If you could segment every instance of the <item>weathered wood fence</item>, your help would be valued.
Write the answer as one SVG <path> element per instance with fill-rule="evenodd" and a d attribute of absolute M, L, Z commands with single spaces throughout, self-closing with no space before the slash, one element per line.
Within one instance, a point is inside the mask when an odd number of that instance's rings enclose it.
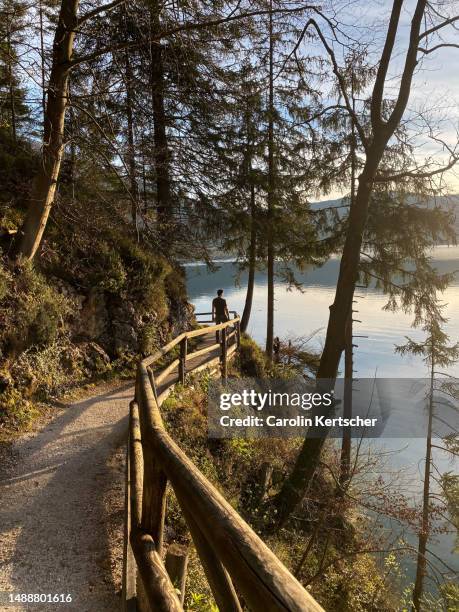
<path fill-rule="evenodd" d="M 126 514 L 123 582 L 123 610 L 128 611 L 183 611 L 183 591 L 178 595 L 163 561 L 163 539 L 166 508 L 166 488 L 169 482 L 175 494 L 220 612 L 233 612 L 249 609 L 256 612 L 285 611 L 319 612 L 322 608 L 293 576 L 236 511 L 194 465 L 164 429 L 159 408 L 169 389 L 177 382 L 184 382 L 188 370 L 194 372 L 207 368 L 220 369 L 221 377 L 226 378 L 228 362 L 236 352 L 240 341 L 239 316 L 225 323 L 183 333 L 138 364 L 135 397 L 130 406 L 129 434 L 127 458 Z M 154 365 L 180 344 L 180 355 L 158 373 L 154 374 Z M 207 341 L 207 346 L 189 352 L 189 340 L 202 337 Z M 218 332 L 220 336 L 218 343 L 204 337 Z"/>

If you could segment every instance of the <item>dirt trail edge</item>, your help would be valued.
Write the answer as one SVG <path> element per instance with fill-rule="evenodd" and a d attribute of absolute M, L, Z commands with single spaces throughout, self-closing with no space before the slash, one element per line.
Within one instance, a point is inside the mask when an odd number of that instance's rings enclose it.
<path fill-rule="evenodd" d="M 57 408 L 52 420 L 40 431 L 29 434 L 14 443 L 0 469 L 0 590 L 17 593 L 70 594 L 72 603 L 0 605 L 0 610 L 77 610 L 81 612 L 98 612 L 119 610 L 121 581 L 124 499 L 124 473 L 128 404 L 133 395 L 132 382 L 109 389 L 99 389 L 91 397 Z"/>

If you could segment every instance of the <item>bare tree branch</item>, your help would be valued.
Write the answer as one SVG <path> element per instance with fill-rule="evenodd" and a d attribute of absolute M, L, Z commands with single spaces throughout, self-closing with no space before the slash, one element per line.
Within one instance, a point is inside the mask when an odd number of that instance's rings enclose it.
<path fill-rule="evenodd" d="M 437 168 L 431 170 L 421 171 L 415 169 L 404 172 L 394 174 L 390 175 L 377 175 L 375 178 L 375 182 L 387 182 L 394 181 L 398 180 L 402 178 L 428 178 L 436 175 L 441 174 L 454 167 L 459 160 L 459 155 L 453 155 L 448 163 L 444 166 Z"/>
<path fill-rule="evenodd" d="M 429 29 L 420 34 L 418 38 L 419 41 L 433 33 L 449 25 L 454 23 L 459 20 L 459 16 L 455 16 L 451 18 L 446 20 L 440 24 Z"/>
<path fill-rule="evenodd" d="M 374 129 L 383 124 L 382 111 L 382 104 L 385 82 L 396 37 L 401 10 L 403 4 L 403 0 L 395 0 L 393 4 L 388 30 L 375 81 L 371 105 L 371 121 Z"/>
<path fill-rule="evenodd" d="M 368 149 L 368 140 L 363 128 L 359 121 L 351 103 L 349 96 L 347 92 L 344 78 L 339 68 L 334 51 L 327 42 L 319 26 L 315 20 L 311 18 L 306 25 L 305 30 L 310 24 L 314 27 L 321 41 L 327 52 L 332 63 L 334 73 L 338 80 L 341 93 L 344 99 L 346 108 L 356 128 L 364 148 Z"/>
<path fill-rule="evenodd" d="M 78 18 L 77 24 L 80 25 L 91 19 L 96 16 L 103 12 L 108 11 L 120 5 L 125 3 L 126 0 L 114 0 L 107 4 L 101 6 L 86 13 Z"/>
<path fill-rule="evenodd" d="M 427 0 L 418 0 L 411 24 L 409 44 L 406 55 L 405 64 L 401 79 L 399 92 L 396 103 L 387 123 L 389 129 L 393 132 L 400 121 L 405 110 L 409 98 L 414 71 L 418 62 L 417 57 L 417 52 L 419 36 L 419 32 L 427 3 Z"/>
<path fill-rule="evenodd" d="M 441 43 L 429 49 L 418 47 L 418 51 L 423 53 L 427 55 L 441 48 L 458 48 L 459 50 L 459 44 L 451 43 Z"/>
<path fill-rule="evenodd" d="M 113 51 L 117 51 L 142 47 L 154 42 L 158 42 L 163 38 L 167 38 L 177 33 L 214 27 L 247 18 L 272 14 L 286 14 L 299 13 L 316 8 L 311 5 L 303 5 L 303 6 L 287 9 L 283 8 L 270 10 L 264 9 L 242 13 L 235 15 L 233 11 L 227 16 L 216 19 L 198 23 L 191 22 L 160 32 L 156 35 L 152 35 L 151 40 L 147 42 L 137 43 L 128 42 L 117 45 L 109 45 L 84 56 L 76 57 L 69 63 L 71 68 L 82 63 L 91 61 Z M 87 16 L 82 16 L 85 21 Z"/>

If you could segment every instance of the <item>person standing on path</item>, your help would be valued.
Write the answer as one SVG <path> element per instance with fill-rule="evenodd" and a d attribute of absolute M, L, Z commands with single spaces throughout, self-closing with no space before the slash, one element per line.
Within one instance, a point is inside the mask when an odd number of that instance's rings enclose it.
<path fill-rule="evenodd" d="M 217 292 L 217 297 L 214 298 L 212 302 L 212 320 L 217 324 L 223 323 L 229 320 L 229 313 L 226 301 L 223 297 L 223 289 L 219 289 Z M 220 342 L 220 334 L 218 330 L 216 333 L 216 339 L 217 343 Z"/>

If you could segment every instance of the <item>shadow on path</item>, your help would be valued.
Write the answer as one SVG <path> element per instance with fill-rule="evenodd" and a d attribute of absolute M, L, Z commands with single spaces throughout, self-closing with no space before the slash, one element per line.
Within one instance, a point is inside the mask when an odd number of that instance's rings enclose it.
<path fill-rule="evenodd" d="M 72 604 L 34 606 L 30 610 L 78 610 L 82 612 L 99 612 L 118 609 L 119 599 L 117 593 L 122 551 L 122 519 L 124 496 L 124 445 L 126 437 L 128 405 L 134 392 L 131 383 L 67 406 L 62 413 L 40 432 L 16 442 L 14 451 L 19 460 L 7 477 L 0 482 L 1 497 L 0 518 L 0 590 L 28 593 L 71 594 Z"/>

